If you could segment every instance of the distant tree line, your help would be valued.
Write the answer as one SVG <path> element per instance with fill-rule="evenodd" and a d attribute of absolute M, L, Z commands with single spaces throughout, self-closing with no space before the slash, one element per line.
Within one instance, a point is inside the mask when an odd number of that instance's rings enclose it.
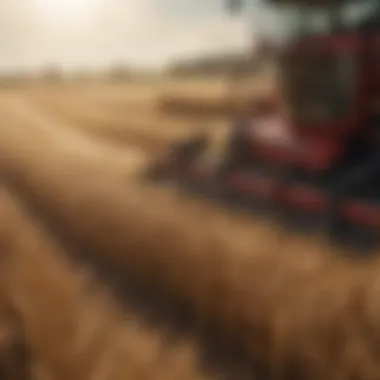
<path fill-rule="evenodd" d="M 117 62 L 104 69 L 93 70 L 86 68 L 69 70 L 65 70 L 58 65 L 52 64 L 38 70 L 25 71 L 21 70 L 0 74 L 0 85 L 20 85 L 31 82 L 35 82 L 53 84 L 71 82 L 109 82 L 113 83 L 138 80 L 150 80 L 163 72 L 157 73 L 144 71 L 132 68 L 125 64 Z M 164 70 L 164 74 L 171 76 L 202 76 L 239 75 L 246 73 L 248 74 L 257 72 L 257 62 L 251 57 L 241 54 L 217 54 L 219 55 L 206 56 L 189 59 L 180 60 L 171 64 Z"/>
<path fill-rule="evenodd" d="M 211 76 L 215 75 L 216 76 L 233 73 L 235 71 L 243 71 L 248 73 L 254 70 L 254 65 L 251 58 L 244 55 L 239 55 L 225 54 L 223 55 L 217 55 L 205 57 L 201 57 L 194 59 L 182 60 L 170 65 L 167 70 L 167 74 L 174 76 L 204 75 Z"/>
<path fill-rule="evenodd" d="M 93 70 L 84 68 L 72 70 L 65 70 L 61 67 L 57 65 L 49 65 L 39 70 L 16 70 L 0 73 L 0 85 L 3 86 L 11 85 L 11 86 L 33 82 L 52 84 L 70 82 L 85 82 L 96 81 L 119 82 L 131 80 L 137 75 L 142 75 L 139 73 L 122 64 L 115 64 L 105 69 Z"/>

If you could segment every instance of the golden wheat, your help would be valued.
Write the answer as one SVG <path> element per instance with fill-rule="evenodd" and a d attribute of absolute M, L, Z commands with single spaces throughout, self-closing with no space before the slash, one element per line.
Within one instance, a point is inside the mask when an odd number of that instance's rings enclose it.
<path fill-rule="evenodd" d="M 125 274 L 134 272 L 146 281 L 154 279 L 167 293 L 185 299 L 195 311 L 200 323 L 219 326 L 230 339 L 244 345 L 253 358 L 263 363 L 277 376 L 298 375 L 302 378 L 331 379 L 355 378 L 360 379 L 377 379 L 380 375 L 380 363 L 376 347 L 379 309 L 376 297 L 378 285 L 378 263 L 357 265 L 330 257 L 318 250 L 312 252 L 302 240 L 296 250 L 296 243 L 264 223 L 258 226 L 238 221 L 209 207 L 144 188 L 129 186 L 113 171 L 107 171 L 112 160 L 108 157 L 94 157 L 64 146 L 66 131 L 52 131 L 48 121 L 29 110 L 24 116 L 16 113 L 10 107 L 1 110 L 13 127 L 1 131 L 0 156 L 20 188 L 64 230 L 88 247 L 103 260 L 125 270 Z M 49 139 L 49 147 L 43 143 Z"/>
<path fill-rule="evenodd" d="M 17 379 L 26 379 L 19 374 L 23 368 L 23 376 L 36 379 L 68 379 L 72 380 L 99 379 L 158 379 L 163 380 L 176 379 L 210 379 L 199 368 L 196 345 L 192 342 L 170 343 L 166 342 L 164 333 L 142 325 L 138 317 L 131 312 L 125 314 L 120 311 L 105 290 L 94 284 L 89 273 L 74 266 L 67 258 L 67 254 L 53 242 L 40 227 L 21 212 L 20 207 L 9 193 L 3 191 L 0 200 L 1 221 L 0 240 L 4 248 L 2 254 L 2 292 L 0 314 L 1 337 L 0 342 L 0 369 L 7 371 L 2 378 Z M 20 355 L 9 355 L 17 337 L 27 352 L 28 362 L 20 363 Z"/>

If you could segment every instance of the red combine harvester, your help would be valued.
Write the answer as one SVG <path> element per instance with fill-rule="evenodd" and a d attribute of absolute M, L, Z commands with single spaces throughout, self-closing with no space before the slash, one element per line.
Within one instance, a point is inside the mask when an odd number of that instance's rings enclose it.
<path fill-rule="evenodd" d="M 212 190 L 217 194 L 222 193 L 229 199 L 273 211 L 282 219 L 301 221 L 306 225 L 324 229 L 332 237 L 346 237 L 356 236 L 361 241 L 373 241 L 380 227 L 380 0 L 329 0 L 295 1 L 267 0 L 287 33 L 287 39 L 278 52 L 280 79 L 279 87 L 284 106 L 278 101 L 267 102 L 249 115 L 243 115 L 234 124 L 224 155 L 217 165 L 209 165 L 207 161 L 207 137 L 201 137 L 174 144 L 169 154 L 154 167 L 151 173 L 154 178 L 166 178 Z"/>

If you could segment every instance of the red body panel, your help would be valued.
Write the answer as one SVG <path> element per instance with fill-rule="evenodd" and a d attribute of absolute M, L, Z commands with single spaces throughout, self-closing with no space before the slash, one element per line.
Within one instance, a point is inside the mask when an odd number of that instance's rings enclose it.
<path fill-rule="evenodd" d="M 321 191 L 317 189 L 305 186 L 294 184 L 281 185 L 273 178 L 251 177 L 244 177 L 244 175 L 238 174 L 229 178 L 227 182 L 227 186 L 254 198 L 258 197 L 264 200 L 269 200 L 279 204 L 284 204 L 302 210 L 316 214 L 324 214 L 327 210 L 327 199 L 325 194 Z M 380 228 L 380 204 L 377 205 L 356 199 L 349 199 L 342 204 L 342 215 L 344 219 L 354 224 Z"/>
<path fill-rule="evenodd" d="M 279 163 L 287 165 L 296 165 L 300 167 L 306 167 L 311 170 L 316 171 L 321 171 L 329 169 L 331 165 L 331 163 L 338 159 L 343 152 L 344 147 L 341 141 L 321 138 L 317 139 L 309 138 L 306 137 L 301 139 L 293 146 L 288 148 L 269 144 L 266 145 L 262 143 L 253 143 L 253 149 L 260 157 L 270 162 Z"/>
<path fill-rule="evenodd" d="M 351 34 L 346 36 L 333 36 L 317 38 L 293 44 L 282 53 L 296 57 L 300 55 L 316 55 L 320 52 L 338 56 L 348 52 L 356 57 L 357 72 L 356 81 L 355 105 L 347 115 L 317 128 L 306 125 L 298 125 L 288 120 L 286 127 L 295 143 L 291 148 L 272 143 L 268 140 L 263 140 L 252 138 L 252 150 L 264 159 L 274 163 L 295 164 L 310 170 L 327 170 L 345 152 L 345 139 L 349 134 L 362 129 L 364 119 L 368 111 L 368 82 L 368 76 L 361 75 L 363 70 L 360 53 L 368 43 L 367 39 Z"/>

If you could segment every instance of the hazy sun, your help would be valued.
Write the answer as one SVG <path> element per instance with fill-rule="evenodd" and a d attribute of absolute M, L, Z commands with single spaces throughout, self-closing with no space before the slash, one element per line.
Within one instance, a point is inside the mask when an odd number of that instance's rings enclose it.
<path fill-rule="evenodd" d="M 75 16 L 85 15 L 92 12 L 96 10 L 98 4 L 98 0 L 35 0 L 40 10 L 46 14 L 52 16 L 66 16 L 70 15 Z"/>

